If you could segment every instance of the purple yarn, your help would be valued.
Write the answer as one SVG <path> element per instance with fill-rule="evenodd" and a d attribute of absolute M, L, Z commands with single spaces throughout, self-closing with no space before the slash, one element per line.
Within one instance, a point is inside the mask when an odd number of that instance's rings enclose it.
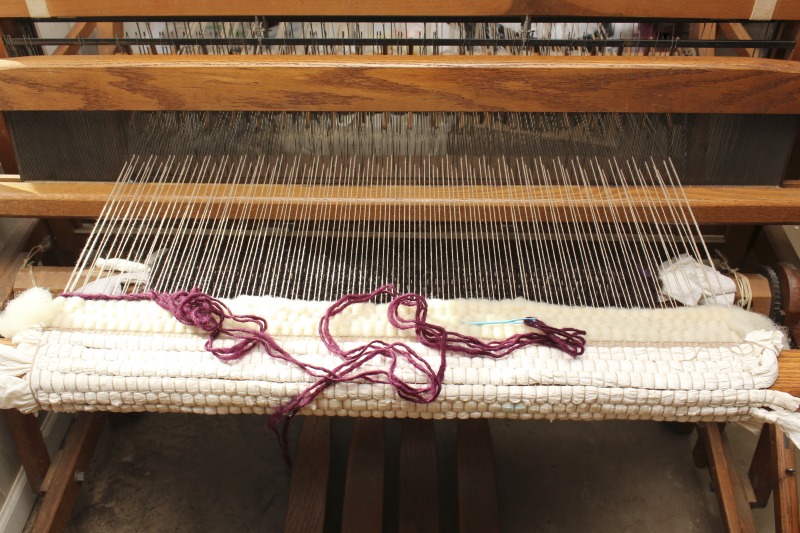
<path fill-rule="evenodd" d="M 486 342 L 470 336 L 448 331 L 443 327 L 427 322 L 428 301 L 418 293 L 398 294 L 393 285 L 385 285 L 370 293 L 345 295 L 329 307 L 319 323 L 319 336 L 331 353 L 343 360 L 331 370 L 301 361 L 282 349 L 269 333 L 267 321 L 255 315 L 234 315 L 226 305 L 197 289 L 168 293 L 149 291 L 145 293 L 118 295 L 63 293 L 63 297 L 79 297 L 86 300 L 152 301 L 169 312 L 182 324 L 199 328 L 209 334 L 204 348 L 222 361 L 231 361 L 241 358 L 257 346 L 261 346 L 270 356 L 287 362 L 300 368 L 316 379 L 315 383 L 283 405 L 269 418 L 268 425 L 278 437 L 284 457 L 290 463 L 288 451 L 288 426 L 292 417 L 332 384 L 360 380 L 370 383 L 391 385 L 402 399 L 422 404 L 434 401 L 441 392 L 446 366 L 446 353 L 454 352 L 473 357 L 501 358 L 518 349 L 531 345 L 547 346 L 558 349 L 573 357 L 583 354 L 585 349 L 585 331 L 572 328 L 555 328 L 535 319 L 525 319 L 524 324 L 538 331 L 516 334 L 503 340 Z M 389 323 L 401 330 L 413 329 L 420 344 L 439 351 L 439 363 L 436 369 L 406 343 L 376 340 L 349 350 L 343 350 L 330 333 L 330 321 L 351 305 L 368 302 L 381 294 L 393 297 L 387 311 Z M 397 372 L 398 364 L 402 360 L 426 377 L 423 384 L 406 382 Z M 362 366 L 375 359 L 389 361 L 388 366 L 364 370 Z M 221 335 L 237 340 L 231 347 L 218 347 L 215 342 Z M 413 320 L 400 317 L 400 306 L 415 308 Z"/>

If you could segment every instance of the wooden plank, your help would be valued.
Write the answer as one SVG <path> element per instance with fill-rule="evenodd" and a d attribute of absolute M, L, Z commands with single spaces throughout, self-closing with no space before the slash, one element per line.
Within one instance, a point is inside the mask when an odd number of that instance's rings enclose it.
<path fill-rule="evenodd" d="M 795 0 L 778 0 L 773 15 L 773 20 L 800 20 L 800 3 Z"/>
<path fill-rule="evenodd" d="M 106 418 L 106 413 L 79 413 L 67 437 L 64 445 L 53 464 L 53 474 L 47 491 L 41 501 L 32 524 L 31 533 L 47 533 L 63 531 L 69 519 L 80 489 L 81 482 L 75 475 L 79 472 L 86 472 Z"/>
<path fill-rule="evenodd" d="M 10 132 L 4 113 L 0 112 L 0 166 L 5 173 L 17 173 L 19 172 Z M 8 58 L 8 54 L 3 40 L 4 32 L 2 26 L 0 26 L 0 59 Z"/>
<path fill-rule="evenodd" d="M 256 56 L 158 56 L 41 56 L 0 60 L 0 100 L 3 110 L 101 110 L 322 111 L 422 111 L 635 112 L 738 113 L 800 113 L 800 63 L 779 60 L 762 59 L 661 56 L 620 57 L 430 56 Z"/>
<path fill-rule="evenodd" d="M 96 38 L 115 38 L 124 37 L 123 31 L 121 27 L 122 23 L 114 22 L 103 22 L 97 24 Z M 113 55 L 117 49 L 117 45 L 98 45 L 98 55 Z"/>
<path fill-rule="evenodd" d="M 693 462 L 696 468 L 708 468 L 708 459 L 702 437 L 699 437 L 696 442 L 692 450 L 692 456 Z"/>
<path fill-rule="evenodd" d="M 356 419 L 349 451 L 341 528 L 342 533 L 380 533 L 383 529 L 384 477 L 385 473 L 385 445 L 384 426 L 383 419 L 359 418 Z"/>
<path fill-rule="evenodd" d="M 414 419 L 405 419 L 403 423 L 400 447 L 398 503 L 398 533 L 434 533 L 440 530 L 439 515 L 437 450 L 432 420 Z"/>
<path fill-rule="evenodd" d="M 764 424 L 760 433 L 756 448 L 754 452 L 748 474 L 754 493 L 754 499 L 751 503 L 751 506 L 757 508 L 763 508 L 767 506 L 770 498 L 777 482 L 777 472 L 775 466 L 775 448 L 770 435 L 770 424 Z"/>
<path fill-rule="evenodd" d="M 747 496 L 743 488 L 742 481 L 731 460 L 726 441 L 722 432 L 720 423 L 698 423 L 697 428 L 699 437 L 703 440 L 709 469 L 714 485 L 716 498 L 718 502 L 723 523 L 727 531 L 736 532 L 756 533 L 756 527 Z"/>
<path fill-rule="evenodd" d="M 608 0 L 601 2 L 593 0 L 485 0 L 466 2 L 447 0 L 432 2 L 424 0 L 405 0 L 393 2 L 384 2 L 380 0 L 306 0 L 302 2 L 287 2 L 279 0 L 263 0 L 259 2 L 248 0 L 197 0 L 187 1 L 139 0 L 135 2 L 109 2 L 105 0 L 46 0 L 50 17 L 90 17 L 195 16 L 391 16 L 415 15 L 424 16 L 497 16 L 502 15 L 546 17 L 617 17 L 723 19 L 750 19 L 755 0 L 706 0 L 699 2 L 688 0 L 672 0 L 668 2 L 656 0 Z M 0 13 L 8 17 L 30 17 L 25 0 L 0 0 Z M 778 0 L 773 18 L 777 20 L 800 18 L 800 8 L 794 0 Z"/>
<path fill-rule="evenodd" d="M 19 269 L 14 284 L 14 292 L 20 292 L 34 287 L 34 286 L 48 289 L 54 294 L 62 293 L 66 286 L 73 271 L 73 267 L 63 266 L 58 267 L 48 266 L 37 266 L 32 268 L 23 268 Z"/>
<path fill-rule="evenodd" d="M 779 359 L 779 374 L 776 381 L 770 389 L 786 392 L 795 396 L 800 396 L 800 350 L 785 350 L 781 352 Z"/>
<path fill-rule="evenodd" d="M 797 465 L 794 445 L 782 431 L 773 424 L 765 424 L 762 429 L 748 474 L 755 493 L 754 507 L 762 508 L 767 506 L 771 496 L 773 496 L 776 532 L 797 533 L 800 529 L 800 512 L 798 512 L 798 493 L 796 473 Z"/>
<path fill-rule="evenodd" d="M 774 510 L 776 529 L 776 533 L 800 533 L 800 506 L 798 502 L 797 466 L 796 449 L 789 439 L 777 426 L 770 424 L 768 430 L 776 459 L 775 466 L 777 478 L 774 493 Z"/>
<path fill-rule="evenodd" d="M 800 61 L 800 23 L 787 23 L 788 26 L 793 26 L 793 35 L 791 35 L 795 41 L 795 47 L 787 54 L 786 59 L 792 61 Z"/>
<path fill-rule="evenodd" d="M 742 23 L 734 22 L 720 22 L 718 25 L 720 31 L 724 36 L 725 38 L 733 40 L 751 40 L 751 37 L 749 33 Z M 755 49 L 751 48 L 739 48 L 734 50 L 739 57 L 755 57 Z"/>
<path fill-rule="evenodd" d="M 96 22 L 77 22 L 72 27 L 66 36 L 66 38 L 72 39 L 81 38 L 88 38 L 96 28 Z M 64 55 L 76 55 L 80 50 L 80 46 L 74 45 L 60 45 L 54 50 L 53 55 L 57 56 Z"/>
<path fill-rule="evenodd" d="M 621 219 L 674 221 L 675 195 L 683 193 L 699 224 L 787 224 L 800 222 L 800 188 L 785 189 L 777 187 L 686 187 L 679 193 L 667 187 L 587 187 L 565 186 L 344 186 L 200 184 L 195 185 L 147 184 L 138 188 L 118 189 L 116 197 L 119 202 L 142 201 L 148 197 L 163 202 L 150 214 L 157 213 L 171 202 L 182 216 L 197 216 L 202 213 L 214 216 L 250 217 L 260 208 L 259 215 L 269 219 L 298 217 L 337 220 L 381 220 L 390 217 L 412 220 L 548 220 L 555 217 L 579 220 L 604 220 L 610 217 L 610 209 L 619 210 L 614 214 Z M 0 216 L 96 218 L 100 215 L 115 185 L 109 182 L 0 182 Z"/>
<path fill-rule="evenodd" d="M 328 417 L 309 416 L 304 418 L 300 439 L 294 461 L 285 526 L 285 533 L 305 533 L 322 532 L 324 528 L 327 493 L 330 464 L 330 422 Z"/>
<path fill-rule="evenodd" d="M 0 166 L 3 172 L 12 174 L 20 172 L 19 171 L 10 131 L 7 121 L 4 114 L 0 111 Z"/>
<path fill-rule="evenodd" d="M 500 527 L 493 448 L 488 420 L 484 419 L 459 420 L 458 427 L 457 456 L 459 531 L 463 533 L 500 533 Z"/>
<path fill-rule="evenodd" d="M 28 482 L 33 491 L 38 492 L 42 486 L 51 464 L 49 454 L 36 416 L 31 414 L 24 414 L 15 409 L 3 410 L 3 415 L 15 445 L 16 451 L 27 477 Z"/>

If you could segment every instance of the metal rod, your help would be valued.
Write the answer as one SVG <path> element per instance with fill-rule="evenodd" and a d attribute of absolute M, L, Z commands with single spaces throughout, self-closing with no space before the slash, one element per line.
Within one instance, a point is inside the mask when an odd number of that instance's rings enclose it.
<path fill-rule="evenodd" d="M 752 48 L 793 49 L 797 42 L 789 40 L 743 40 L 665 39 L 640 40 L 634 39 L 525 39 L 437 39 L 401 38 L 205 38 L 198 37 L 164 38 L 135 38 L 131 37 L 109 38 L 83 38 L 79 39 L 57 38 L 17 38 L 7 38 L 6 42 L 14 46 L 62 46 L 116 45 L 149 46 L 190 46 L 194 45 L 247 46 L 303 45 L 326 46 L 377 46 L 381 45 L 400 46 L 469 46 L 545 47 L 601 48 L 608 47 L 657 48 L 704 48 L 725 49 Z"/>

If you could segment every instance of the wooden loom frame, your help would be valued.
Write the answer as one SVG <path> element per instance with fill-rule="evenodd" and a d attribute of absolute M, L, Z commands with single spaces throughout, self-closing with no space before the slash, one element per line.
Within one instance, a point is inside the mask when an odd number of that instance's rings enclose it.
<path fill-rule="evenodd" d="M 763 60 L 708 58 L 498 58 L 316 57 L 296 58 L 192 58 L 88 57 L 24 58 L 0 62 L 0 100 L 3 110 L 169 109 L 333 111 L 628 111 L 669 112 L 776 113 L 800 114 L 800 64 Z M 191 3 L 192 15 L 199 16 L 367 16 L 494 16 L 568 17 L 572 16 L 749 20 L 753 16 L 756 0 L 658 1 L 615 0 L 599 3 L 592 0 L 491 0 L 469 3 L 408 0 L 386 4 L 378 0 L 356 1 L 265 2 L 229 1 L 198 0 Z M 783 531 L 798 531 L 797 494 L 789 469 L 795 454 L 776 427 L 765 426 L 751 470 L 752 492 L 733 467 L 720 424 L 699 424 L 695 463 L 709 466 L 726 527 L 732 531 L 754 529 L 749 505 L 765 505 L 771 491 L 776 495 L 776 522 Z M 6 417 L 22 447 L 35 450 L 21 458 L 33 487 L 46 493 L 36 526 L 47 530 L 65 525 L 78 486 L 74 472 L 85 466 L 100 429 L 103 416 L 82 416 L 57 462 L 48 469 L 31 418 L 8 412 Z M 800 222 L 800 188 L 687 188 L 688 199 L 700 222 L 767 224 Z M 106 184 L 24 183 L 12 177 L 0 181 L 0 216 L 96 217 L 111 188 Z M 322 529 L 326 477 L 310 474 L 326 466 L 327 419 L 309 419 L 303 429 L 286 530 Z M 492 502 L 491 494 L 476 494 L 471 479 L 481 479 L 489 490 L 494 482 L 488 426 L 481 421 L 462 424 L 459 433 L 459 487 L 462 530 L 491 531 L 496 525 L 496 506 L 476 515 L 475 501 Z M 46 0 L 32 14 L 24 0 L 0 0 L 0 13 L 5 17 L 76 18 L 186 16 L 181 3 L 149 0 L 128 3 L 93 0 Z M 363 456 L 381 435 L 376 421 L 362 420 L 356 426 L 347 480 L 368 480 L 381 469 L 382 454 Z M 401 460 L 430 462 L 431 427 L 411 421 Z M 784 352 L 776 389 L 800 394 L 800 352 Z M 334 196 L 341 201 L 317 215 L 334 218 L 365 199 L 344 188 Z M 800 1 L 777 0 L 771 19 L 800 21 Z M 508 207 L 514 191 L 486 190 L 489 202 Z M 356 503 L 370 492 L 362 491 L 345 498 L 345 530 Z M 264 201 L 276 205 L 288 191 L 264 191 Z M 350 522 L 352 531 L 374 525 L 374 511 L 364 521 Z M 415 193 L 456 205 L 434 189 Z M 376 191 L 387 209 L 394 204 L 390 191 Z M 519 80 L 532 74 L 548 82 L 532 85 Z M 436 212 L 420 206 L 418 217 L 423 219 Z M 474 84 L 475 76 L 492 81 L 491 85 Z M 575 83 L 589 77 L 597 88 Z M 310 512 L 298 513 L 301 502 L 310 506 Z M 327 87 L 326 92 L 310 92 L 310 87 Z M 603 192 L 595 189 L 588 198 L 600 197 Z M 413 478 L 400 481 L 419 488 Z M 554 196 L 571 199 L 568 190 Z M 227 197 L 236 200 L 238 191 L 231 190 Z M 436 517 L 424 515 L 430 526 Z"/>
<path fill-rule="evenodd" d="M 168 17 L 192 15 L 198 17 L 245 16 L 269 15 L 274 16 L 409 16 L 467 16 L 480 17 L 501 16 L 625 18 L 646 18 L 748 20 L 752 18 L 758 0 L 706 0 L 700 3 L 689 0 L 676 0 L 672 2 L 659 2 L 655 0 L 608 0 L 602 3 L 591 0 L 541 0 L 533 3 L 528 0 L 482 0 L 464 3 L 457 0 L 430 2 L 423 0 L 403 0 L 387 3 L 377 0 L 314 0 L 302 2 L 285 2 L 281 0 L 266 0 L 256 3 L 246 0 L 230 0 L 222 3 L 217 0 L 193 0 L 189 2 L 164 2 L 157 0 L 139 0 L 131 3 L 109 2 L 102 0 L 48 0 L 30 3 L 25 0 L 0 0 L 0 13 L 9 18 L 47 18 Z M 769 20 L 800 20 L 800 6 L 795 0 L 777 0 Z M 34 4 L 37 9 L 32 13 L 28 4 Z"/>

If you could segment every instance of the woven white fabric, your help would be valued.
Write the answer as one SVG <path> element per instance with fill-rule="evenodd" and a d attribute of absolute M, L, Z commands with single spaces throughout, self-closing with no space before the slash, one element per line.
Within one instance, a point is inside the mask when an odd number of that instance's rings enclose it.
<path fill-rule="evenodd" d="M 572 326 L 587 329 L 588 350 L 576 360 L 555 349 L 530 346 L 499 360 L 450 354 L 442 392 L 437 401 L 423 405 L 401 400 L 390 386 L 346 382 L 329 387 L 303 413 L 348 416 L 448 418 L 485 417 L 535 419 L 639 419 L 689 421 L 775 421 L 800 441 L 797 410 L 800 400 L 768 389 L 777 376 L 777 358 L 785 340 L 782 332 L 762 317 L 733 308 L 711 307 L 661 311 L 569 308 L 522 301 L 491 302 L 457 301 L 431 301 L 429 321 L 491 340 L 526 330 L 523 325 L 477 326 L 468 322 L 534 316 L 558 327 Z M 50 323 L 19 332 L 13 339 L 17 348 L 0 353 L 7 361 L 5 375 L 26 384 L 27 390 L 6 392 L 4 402 L 17 402 L 28 410 L 79 411 L 86 410 L 213 413 L 269 413 L 314 382 L 303 370 L 273 359 L 258 348 L 236 362 L 223 363 L 204 350 L 205 335 L 179 323 L 153 302 L 96 302 L 73 298 L 57 298 L 51 302 Z M 260 315 L 268 319 L 271 332 L 286 350 L 307 362 L 331 368 L 341 360 L 328 353 L 316 334 L 318 322 L 329 304 L 242 296 L 229 304 L 234 312 Z M 436 368 L 439 355 L 387 324 L 385 305 L 356 305 L 332 321 L 332 331 L 345 350 L 378 338 L 401 337 Z M 422 378 L 413 368 L 401 362 L 399 375 L 407 381 L 420 382 Z"/>

